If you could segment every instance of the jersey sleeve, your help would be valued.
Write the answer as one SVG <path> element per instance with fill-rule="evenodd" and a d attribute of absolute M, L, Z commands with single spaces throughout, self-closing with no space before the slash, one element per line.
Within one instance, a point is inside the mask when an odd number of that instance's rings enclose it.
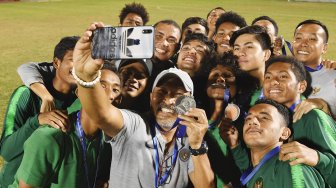
<path fill-rule="evenodd" d="M 28 184 L 32 186 L 39 187 L 44 187 L 50 183 L 57 170 L 57 165 L 60 165 L 62 144 L 65 144 L 62 141 L 62 133 L 58 130 L 48 127 L 43 127 L 35 131 L 32 135 L 26 142 L 24 145 L 24 150 L 25 150 L 22 162 L 17 172 L 16 177 L 16 181 L 21 180 Z M 51 132 L 55 132 L 57 131 L 60 133 L 54 134 L 50 134 Z"/>
<path fill-rule="evenodd" d="M 27 87 L 23 86 L 15 90 L 10 99 L 7 109 L 3 126 L 3 130 L 1 139 L 0 144 L 0 153 L 6 161 L 9 161 L 17 156 L 22 154 L 23 150 L 23 144 L 39 126 L 38 119 L 38 113 L 34 111 L 34 97 L 36 97 Z"/>
<path fill-rule="evenodd" d="M 39 63 L 29 62 L 31 63 L 22 64 L 17 70 L 18 73 L 20 77 L 24 84 L 28 87 L 32 84 L 38 82 L 44 84 L 45 79 L 49 79 L 51 74 L 54 70 L 53 64 L 51 63 Z"/>

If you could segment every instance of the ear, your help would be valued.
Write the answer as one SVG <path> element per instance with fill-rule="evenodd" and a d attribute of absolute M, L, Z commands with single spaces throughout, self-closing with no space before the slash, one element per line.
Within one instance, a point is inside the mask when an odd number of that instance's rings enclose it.
<path fill-rule="evenodd" d="M 78 98 L 78 88 L 76 88 L 75 93 Z"/>
<path fill-rule="evenodd" d="M 282 127 L 282 133 L 280 137 L 280 141 L 284 141 L 288 139 L 289 138 L 291 134 L 291 130 L 287 127 Z"/>
<path fill-rule="evenodd" d="M 152 107 L 152 101 L 151 103 L 152 99 L 152 92 L 150 92 L 150 107 Z"/>
<path fill-rule="evenodd" d="M 264 55 L 264 60 L 265 62 L 270 58 L 271 54 L 271 50 L 264 50 L 265 54 Z"/>
<path fill-rule="evenodd" d="M 56 56 L 53 60 L 53 65 L 56 70 L 58 69 L 61 63 L 61 62 Z"/>
<path fill-rule="evenodd" d="M 325 43 L 323 46 L 322 54 L 323 54 L 327 53 L 328 43 Z"/>
<path fill-rule="evenodd" d="M 301 94 L 305 91 L 307 87 L 307 83 L 306 80 L 304 80 L 298 83 L 299 85 L 298 84 L 299 89 L 298 87 L 299 90 L 300 95 Z"/>

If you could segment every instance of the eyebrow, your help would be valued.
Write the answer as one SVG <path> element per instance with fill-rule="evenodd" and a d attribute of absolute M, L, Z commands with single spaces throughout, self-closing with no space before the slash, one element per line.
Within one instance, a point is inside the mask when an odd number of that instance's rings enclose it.
<path fill-rule="evenodd" d="M 244 46 L 249 45 L 249 44 L 253 45 L 253 42 L 247 42 L 242 45 Z M 238 44 L 234 44 L 234 46 L 241 46 Z"/>

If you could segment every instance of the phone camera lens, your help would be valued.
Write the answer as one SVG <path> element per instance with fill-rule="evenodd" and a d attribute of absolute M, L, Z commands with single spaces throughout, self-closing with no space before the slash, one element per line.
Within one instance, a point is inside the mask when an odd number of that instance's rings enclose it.
<path fill-rule="evenodd" d="M 148 29 L 144 29 L 142 32 L 145 34 L 153 33 L 152 32 L 152 30 Z"/>

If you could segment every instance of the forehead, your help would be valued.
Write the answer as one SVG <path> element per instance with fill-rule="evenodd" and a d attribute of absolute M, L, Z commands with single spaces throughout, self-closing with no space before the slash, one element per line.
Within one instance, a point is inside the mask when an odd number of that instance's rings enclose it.
<path fill-rule="evenodd" d="M 260 45 L 259 41 L 256 38 L 254 34 L 243 34 L 239 36 L 238 36 L 235 41 L 234 44 L 235 45 L 244 45 L 246 43 L 256 43 Z"/>
<path fill-rule="evenodd" d="M 320 25 L 314 24 L 304 24 L 302 25 L 296 29 L 295 35 L 296 34 L 315 34 L 320 35 L 324 37 L 325 37 L 326 34 L 324 30 Z"/>
<path fill-rule="evenodd" d="M 268 114 L 272 116 L 273 117 L 274 115 L 274 117 L 279 115 L 279 113 L 275 107 L 269 104 L 265 104 L 264 103 L 260 104 L 257 104 L 251 107 L 249 111 L 248 110 L 248 114 Z"/>
<path fill-rule="evenodd" d="M 205 27 L 203 25 L 195 23 L 196 24 L 191 24 L 186 27 L 187 28 L 192 29 L 196 29 L 205 30 Z"/>
<path fill-rule="evenodd" d="M 214 67 L 211 71 L 211 73 L 216 72 L 224 72 L 222 73 L 227 72 L 233 73 L 233 71 L 231 67 L 220 65 L 216 65 L 216 67 Z"/>
<path fill-rule="evenodd" d="M 134 20 L 141 21 L 142 23 L 142 19 L 140 15 L 133 13 L 128 13 L 126 17 L 125 16 L 125 20 L 129 19 Z"/>
<path fill-rule="evenodd" d="M 211 15 L 215 15 L 215 14 L 219 15 L 220 14 L 225 13 L 225 11 L 221 9 L 216 9 L 212 10 L 209 14 L 209 17 Z"/>
<path fill-rule="evenodd" d="M 223 22 L 218 28 L 218 30 L 231 30 L 235 31 L 239 29 L 240 27 L 235 24 L 231 22 Z"/>
<path fill-rule="evenodd" d="M 109 84 L 115 84 L 120 85 L 120 79 L 118 75 L 112 71 L 110 70 L 105 69 L 101 70 L 101 81 L 105 81 L 105 82 L 107 81 L 111 83 Z"/>
<path fill-rule="evenodd" d="M 291 64 L 284 62 L 276 62 L 274 63 L 273 63 L 268 67 L 266 71 L 285 71 L 291 73 L 289 72 L 293 72 L 292 69 Z"/>
<path fill-rule="evenodd" d="M 139 62 L 134 62 L 132 63 L 131 63 L 127 65 L 121 67 L 120 70 L 123 70 L 132 68 L 141 69 L 145 69 L 145 65 Z"/>
<path fill-rule="evenodd" d="M 159 33 L 164 34 L 171 37 L 175 37 L 175 38 L 179 39 L 181 32 L 180 34 L 180 30 L 173 25 L 164 23 L 160 23 L 155 27 L 155 31 Z"/>
<path fill-rule="evenodd" d="M 193 40 L 186 42 L 182 45 L 184 46 L 184 45 L 199 46 L 206 47 L 206 45 L 202 42 L 198 40 Z"/>
<path fill-rule="evenodd" d="M 254 25 L 258 25 L 264 27 L 270 27 L 274 29 L 274 25 L 268 20 L 260 20 L 256 22 L 255 21 Z"/>
<path fill-rule="evenodd" d="M 64 53 L 64 58 L 62 59 L 67 58 L 69 59 L 70 57 L 72 59 L 73 54 L 73 50 L 67 50 L 65 54 Z"/>

